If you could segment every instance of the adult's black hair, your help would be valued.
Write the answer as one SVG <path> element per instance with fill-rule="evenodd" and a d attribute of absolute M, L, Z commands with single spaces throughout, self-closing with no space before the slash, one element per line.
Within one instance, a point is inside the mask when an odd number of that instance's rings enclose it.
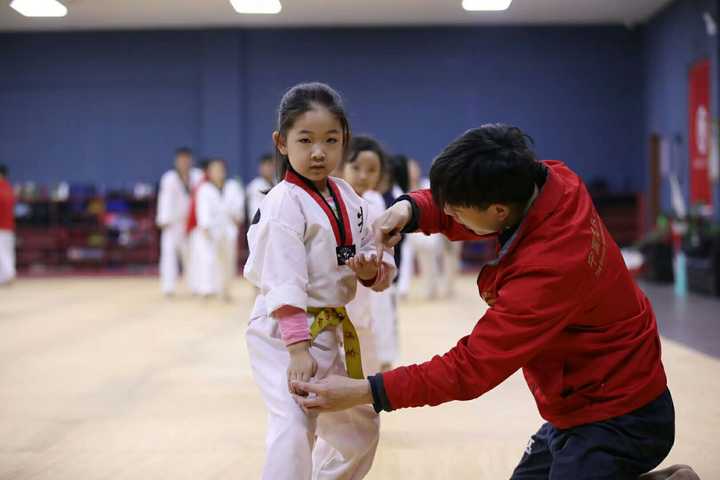
<path fill-rule="evenodd" d="M 523 205 L 528 202 L 532 195 L 538 178 L 543 169 L 530 146 L 533 140 L 517 127 L 499 123 L 481 125 L 481 127 L 469 130 L 450 144 L 435 158 L 430 173 L 431 188 L 434 200 L 439 206 L 450 205 L 485 209 L 492 204 Z"/>

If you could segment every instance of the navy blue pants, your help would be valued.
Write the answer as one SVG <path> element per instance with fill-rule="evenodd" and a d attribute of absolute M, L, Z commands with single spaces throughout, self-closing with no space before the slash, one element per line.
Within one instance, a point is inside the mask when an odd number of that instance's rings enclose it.
<path fill-rule="evenodd" d="M 602 480 L 636 480 L 639 475 L 650 471 L 662 462 L 670 451 L 674 442 L 675 430 L 674 425 L 675 419 L 674 406 L 668 389 L 661 396 L 643 407 L 620 417 L 561 430 L 547 423 L 531 438 L 524 455 L 512 476 L 511 480 Z"/>

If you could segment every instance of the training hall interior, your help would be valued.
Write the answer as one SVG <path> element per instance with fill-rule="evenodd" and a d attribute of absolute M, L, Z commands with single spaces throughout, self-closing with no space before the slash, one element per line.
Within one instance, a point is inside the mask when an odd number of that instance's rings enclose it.
<path fill-rule="evenodd" d="M 251 252 L 247 232 L 261 220 L 263 202 L 277 185 L 281 154 L 273 140 L 287 89 L 304 82 L 323 82 L 341 96 L 353 138 L 373 143 L 380 168 L 374 184 L 361 187 L 382 200 L 381 213 L 403 194 L 431 187 L 430 168 L 444 148 L 469 129 L 496 122 L 521 128 L 538 160 L 559 160 L 577 174 L 633 279 L 652 304 L 675 415 L 675 446 L 657 468 L 688 464 L 701 479 L 720 479 L 720 71 L 720 2 L 713 0 L 146 0 L 6 0 L 0 3 L 0 479 L 261 479 L 266 461 L 283 461 L 281 452 L 267 449 L 268 412 L 248 350 L 245 333 L 262 289 L 242 274 Z M 544 420 L 519 368 L 507 380 L 476 399 L 380 413 L 379 443 L 367 479 L 508 479 Z M 448 351 L 479 324 L 490 307 L 478 293 L 477 276 L 500 255 L 495 238 L 451 243 L 443 234 L 407 233 L 393 251 L 397 269 L 385 295 L 389 310 L 379 318 L 386 350 L 372 373 L 424 362 Z"/>

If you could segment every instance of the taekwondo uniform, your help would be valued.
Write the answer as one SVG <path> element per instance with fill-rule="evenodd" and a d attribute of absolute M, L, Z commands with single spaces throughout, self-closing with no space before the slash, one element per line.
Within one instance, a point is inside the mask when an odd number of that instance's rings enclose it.
<path fill-rule="evenodd" d="M 344 307 L 354 298 L 358 278 L 344 263 L 356 253 L 371 254 L 376 252 L 371 226 L 374 219 L 366 200 L 360 198 L 346 182 L 332 177 L 328 179 L 328 187 L 333 198 L 334 209 L 310 181 L 290 171 L 283 180 L 269 192 L 254 217 L 248 235 L 250 254 L 244 270 L 245 277 L 259 289 L 247 331 L 247 344 L 254 376 L 268 408 L 267 457 L 262 478 L 267 480 L 348 479 L 362 479 L 371 467 L 379 436 L 379 418 L 370 406 L 360 406 L 340 412 L 306 415 L 290 396 L 287 384 L 288 353 L 273 312 L 286 305 L 308 311 L 307 320 L 314 337 L 310 351 L 318 365 L 316 380 L 334 373 L 362 377 L 363 373 L 359 366 L 357 333 L 352 326 Z M 386 289 L 395 273 L 393 255 L 388 249 L 383 256 L 383 265 L 373 289 Z M 326 313 L 338 321 L 323 328 L 317 328 Z"/>
<path fill-rule="evenodd" d="M 191 250 L 193 255 L 192 279 L 191 283 L 194 292 L 203 295 L 222 294 L 228 298 L 230 284 L 237 271 L 237 250 L 239 226 L 244 220 L 244 193 L 241 185 L 237 180 L 228 179 L 221 189 L 209 181 L 202 182 L 197 191 L 196 206 L 197 225 L 192 234 Z"/>
<path fill-rule="evenodd" d="M 414 233 L 407 236 L 412 248 L 412 254 L 417 258 L 420 268 L 420 276 L 424 285 L 425 296 L 430 299 L 434 298 L 439 294 L 443 296 L 451 296 L 454 291 L 454 283 L 459 271 L 462 242 L 451 242 L 441 234 L 424 235 L 423 233 Z M 427 178 L 421 181 L 420 189 L 430 189 L 430 183 Z"/>
<path fill-rule="evenodd" d="M 260 176 L 252 180 L 247 186 L 246 193 L 247 191 L 247 208 L 248 216 L 251 220 L 259 208 L 268 191 L 273 187 L 272 183 Z"/>
<path fill-rule="evenodd" d="M 190 203 L 190 192 L 195 182 L 199 182 L 201 174 L 199 169 L 190 169 L 190 184 L 185 184 L 177 170 L 173 169 L 167 172 L 161 177 L 158 196 L 158 203 L 156 219 L 156 224 L 162 229 L 160 247 L 160 262 L 159 266 L 162 292 L 166 294 L 174 294 L 179 273 L 178 260 L 182 262 L 183 268 L 187 268 L 188 262 L 186 227 Z"/>
<path fill-rule="evenodd" d="M 378 372 L 382 364 L 393 364 L 397 358 L 398 352 L 397 326 L 394 293 L 391 287 L 381 292 L 377 292 L 361 284 L 357 288 L 355 299 L 348 303 L 347 309 L 361 339 L 363 369 L 366 374 L 373 374 Z M 385 204 L 381 194 L 375 191 L 368 191 L 362 197 L 367 201 L 371 217 L 377 218 L 385 211 Z"/>

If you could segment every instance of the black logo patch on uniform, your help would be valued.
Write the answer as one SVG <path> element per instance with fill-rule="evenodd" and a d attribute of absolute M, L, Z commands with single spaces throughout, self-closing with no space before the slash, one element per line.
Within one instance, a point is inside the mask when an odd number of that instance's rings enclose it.
<path fill-rule="evenodd" d="M 261 217 L 261 213 L 259 208 L 254 215 L 252 220 L 251 225 L 255 225 L 255 224 L 259 223 Z"/>
<path fill-rule="evenodd" d="M 354 257 L 356 253 L 356 249 L 355 245 L 344 245 L 336 247 L 336 253 L 338 265 L 341 266 L 346 264 L 348 260 Z"/>
<path fill-rule="evenodd" d="M 360 207 L 360 211 L 357 214 L 357 216 L 359 220 L 358 226 L 361 232 L 364 224 L 364 212 L 362 207 Z"/>

